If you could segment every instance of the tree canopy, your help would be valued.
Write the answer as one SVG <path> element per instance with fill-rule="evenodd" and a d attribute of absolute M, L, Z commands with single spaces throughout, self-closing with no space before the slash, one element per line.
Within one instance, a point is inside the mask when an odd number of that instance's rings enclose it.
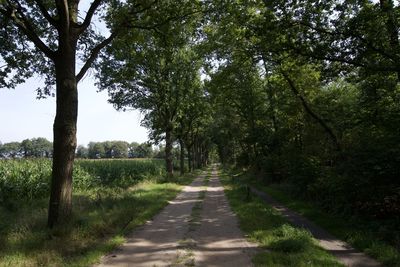
<path fill-rule="evenodd" d="M 95 66 L 99 89 L 108 91 L 110 101 L 118 110 L 138 109 L 145 114 L 142 124 L 149 129 L 151 142 L 158 144 L 164 142 L 166 146 L 157 153 L 165 157 L 167 171 L 172 177 L 174 163 L 173 150 L 179 148 L 180 170 L 184 174 L 186 158 L 189 170 L 204 166 L 216 155 L 223 164 L 231 164 L 252 171 L 266 183 L 286 184 L 293 194 L 315 201 L 330 211 L 381 217 L 398 216 L 400 180 L 400 88 L 399 3 L 390 0 L 372 1 L 280 1 L 243 0 L 221 1 L 114 1 L 110 3 L 94 0 L 84 19 L 80 19 L 76 1 L 68 1 L 68 9 L 61 2 L 15 1 L 1 1 L 0 40 L 5 45 L 0 49 L 3 66 L 0 70 L 0 86 L 11 87 L 34 74 L 46 75 L 46 85 L 56 84 L 58 111 L 55 122 L 54 163 L 54 184 L 70 180 L 76 144 L 77 84 L 89 67 Z M 91 158 L 149 154 L 149 146 L 120 142 L 90 143 L 87 151 L 79 150 Z M 110 36 L 100 37 L 89 23 L 96 16 L 102 18 L 111 32 Z M 75 72 L 76 58 L 84 62 L 82 70 Z M 50 93 L 47 86 L 40 93 Z M 59 162 L 71 162 L 65 166 Z"/>

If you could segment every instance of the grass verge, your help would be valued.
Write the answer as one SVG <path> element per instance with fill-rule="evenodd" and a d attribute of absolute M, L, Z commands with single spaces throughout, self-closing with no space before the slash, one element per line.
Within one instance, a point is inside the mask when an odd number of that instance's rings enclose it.
<path fill-rule="evenodd" d="M 330 254 L 318 246 L 309 232 L 299 228 L 294 227 L 276 211 L 257 197 L 246 198 L 246 189 L 233 181 L 227 174 L 221 174 L 220 177 L 225 189 L 226 194 L 233 210 L 239 219 L 240 227 L 251 241 L 258 243 L 263 250 L 253 258 L 253 263 L 257 266 L 268 266 L 272 267 L 283 266 L 343 266 Z"/>
<path fill-rule="evenodd" d="M 312 203 L 296 199 L 290 196 L 278 185 L 264 186 L 258 185 L 259 188 L 267 193 L 290 209 L 295 211 L 314 222 L 338 238 L 347 242 L 357 249 L 364 252 L 381 262 L 386 266 L 400 267 L 400 253 L 398 249 L 384 242 L 385 226 L 376 222 L 364 220 L 360 218 L 345 218 L 324 212 L 323 210 Z"/>
<path fill-rule="evenodd" d="M 96 263 L 102 255 L 112 250 L 125 241 L 124 236 L 134 228 L 145 223 L 161 210 L 166 204 L 178 194 L 184 184 L 188 184 L 192 179 L 194 175 L 186 175 L 173 181 L 161 183 L 156 180 L 144 181 L 128 189 L 100 187 L 90 190 L 76 192 L 73 197 L 74 213 L 70 222 L 50 230 L 46 228 L 47 210 L 48 199 L 42 199 L 26 202 L 15 203 L 16 209 L 11 210 L 0 207 L 0 266 L 86 266 Z"/>

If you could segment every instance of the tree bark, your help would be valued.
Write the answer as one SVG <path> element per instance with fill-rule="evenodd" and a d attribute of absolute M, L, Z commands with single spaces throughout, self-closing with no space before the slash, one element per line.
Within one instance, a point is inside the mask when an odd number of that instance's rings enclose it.
<path fill-rule="evenodd" d="M 393 1 L 391 0 L 380 0 L 380 6 L 383 13 L 386 13 L 387 18 L 386 22 L 386 26 L 388 34 L 389 42 L 393 53 L 396 54 L 400 52 L 400 48 L 399 37 L 397 21 L 395 16 L 394 5 Z M 400 81 L 400 70 L 398 70 L 397 73 L 397 80 Z"/>
<path fill-rule="evenodd" d="M 171 136 L 172 131 L 173 130 L 168 127 L 167 126 L 166 133 L 166 139 L 165 137 L 166 143 L 165 154 L 167 177 L 172 177 L 173 175 L 173 167 L 172 148 L 172 134 Z"/>
<path fill-rule="evenodd" d="M 185 156 L 184 149 L 185 151 L 184 147 L 184 143 L 182 139 L 179 140 L 180 148 L 180 173 L 182 176 L 185 172 L 185 168 L 184 163 L 185 163 L 184 158 Z"/>
<path fill-rule="evenodd" d="M 76 145 L 76 128 L 78 108 L 78 98 L 77 83 L 75 75 L 75 44 L 64 44 L 66 49 L 60 49 L 59 54 L 55 62 L 56 74 L 56 115 L 53 127 L 53 160 L 50 201 L 49 203 L 48 224 L 50 228 L 59 223 L 63 222 L 69 218 L 72 211 L 72 176 Z"/>
<path fill-rule="evenodd" d="M 188 155 L 188 164 L 189 172 L 192 172 L 193 171 L 192 162 L 192 151 L 191 147 L 193 146 L 186 145 L 186 147 Z"/>

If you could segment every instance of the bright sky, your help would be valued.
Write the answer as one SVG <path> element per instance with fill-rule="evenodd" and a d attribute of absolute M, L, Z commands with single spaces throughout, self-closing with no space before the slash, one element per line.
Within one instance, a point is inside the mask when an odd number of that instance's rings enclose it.
<path fill-rule="evenodd" d="M 92 77 L 87 77 L 78 85 L 79 95 L 78 127 L 77 138 L 78 144 L 86 145 L 91 141 L 122 140 L 130 142 L 136 141 L 141 143 L 147 141 L 147 130 L 139 125 L 142 117 L 138 111 L 117 112 L 112 105 L 107 102 L 107 92 L 101 92 L 97 93 L 97 89 L 94 85 L 94 81 Z M 45 137 L 52 142 L 52 129 L 55 113 L 55 98 L 42 99 L 40 100 L 36 99 L 36 94 L 35 89 L 39 87 L 40 83 L 40 78 L 32 78 L 27 82 L 19 86 L 14 90 L 0 88 L 0 141 L 3 143 L 37 137 Z"/>

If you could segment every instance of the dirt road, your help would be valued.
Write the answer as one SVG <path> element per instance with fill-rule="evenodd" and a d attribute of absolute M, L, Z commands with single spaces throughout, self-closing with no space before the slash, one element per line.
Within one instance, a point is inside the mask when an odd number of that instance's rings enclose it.
<path fill-rule="evenodd" d="M 237 219 L 230 208 L 215 170 L 209 175 L 203 174 L 196 179 L 188 186 L 160 213 L 143 226 L 139 228 L 128 238 L 127 242 L 116 251 L 104 257 L 99 266 L 219 266 L 226 266 L 235 267 L 252 266 L 251 257 L 257 246 L 247 242 L 239 228 Z"/>

